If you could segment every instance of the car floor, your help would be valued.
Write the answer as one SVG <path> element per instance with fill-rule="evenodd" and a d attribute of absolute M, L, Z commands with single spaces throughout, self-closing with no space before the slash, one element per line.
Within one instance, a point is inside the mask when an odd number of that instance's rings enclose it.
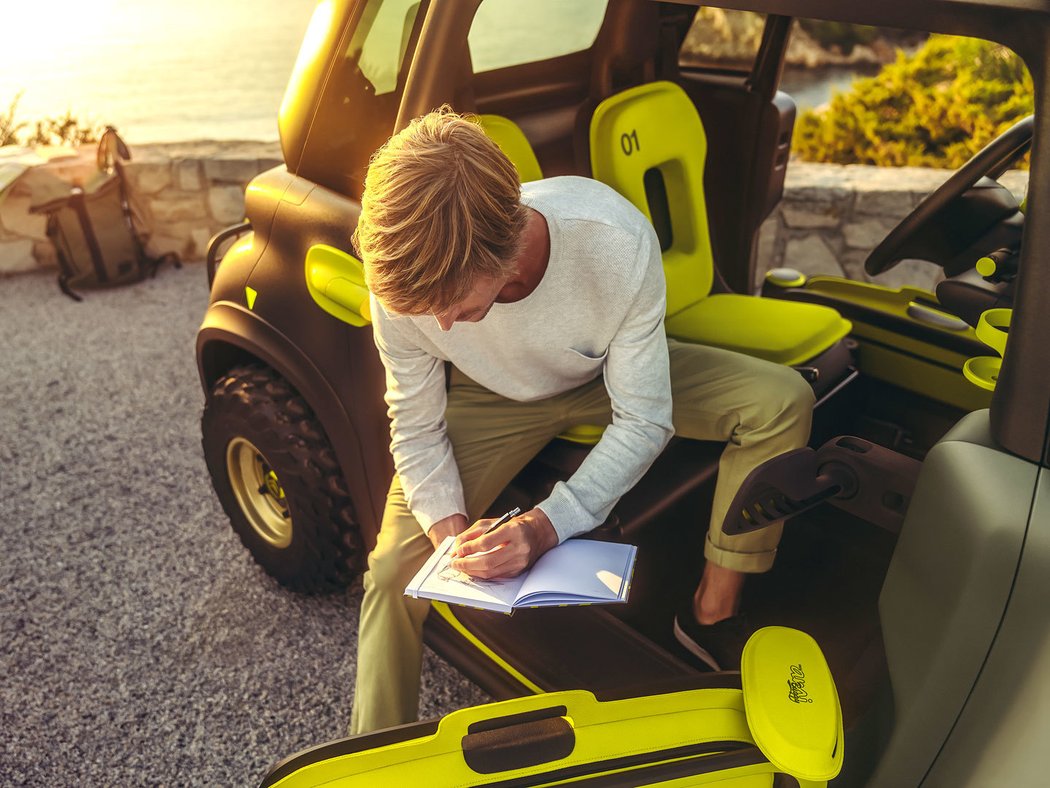
<path fill-rule="evenodd" d="M 751 576 L 746 583 L 741 608 L 751 628 L 776 625 L 797 628 L 811 635 L 821 646 L 839 691 L 847 727 L 867 709 L 887 676 L 877 608 L 878 597 L 897 537 L 827 503 L 823 505 L 788 520 L 773 568 L 767 573 Z M 708 670 L 674 639 L 671 628 L 675 611 L 695 590 L 703 564 L 689 559 L 702 553 L 701 544 L 681 545 L 676 549 L 665 548 L 658 557 L 641 545 L 635 583 L 651 588 L 663 578 L 676 577 L 677 581 L 664 585 L 666 590 L 614 612 L 660 646 L 699 671 Z"/>
<path fill-rule="evenodd" d="M 887 674 L 878 615 L 878 597 L 895 544 L 896 536 L 826 504 L 789 521 L 772 571 L 752 578 L 745 590 L 744 606 L 754 626 L 778 625 L 794 627 L 809 633 L 821 645 L 838 688 L 847 728 L 867 708 Z"/>

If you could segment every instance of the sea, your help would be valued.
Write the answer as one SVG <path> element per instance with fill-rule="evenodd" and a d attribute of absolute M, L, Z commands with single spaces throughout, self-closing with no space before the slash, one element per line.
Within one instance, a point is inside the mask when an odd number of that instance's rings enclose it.
<path fill-rule="evenodd" d="M 7 114 L 13 100 L 21 93 L 14 114 L 15 123 L 69 114 L 86 124 L 113 125 L 130 144 L 207 139 L 278 140 L 277 111 L 316 0 L 50 0 L 46 2 L 0 1 L 0 118 Z"/>
<path fill-rule="evenodd" d="M 316 0 L 91 0 L 49 0 L 45 3 L 3 1 L 0 6 L 0 123 L 16 99 L 14 123 L 71 115 L 83 124 L 113 125 L 130 144 L 208 139 L 277 141 L 277 111 Z M 818 74 L 786 76 L 790 91 L 796 91 L 800 108 L 824 102 L 833 89 L 847 86 L 852 74 L 834 71 L 823 78 Z"/>

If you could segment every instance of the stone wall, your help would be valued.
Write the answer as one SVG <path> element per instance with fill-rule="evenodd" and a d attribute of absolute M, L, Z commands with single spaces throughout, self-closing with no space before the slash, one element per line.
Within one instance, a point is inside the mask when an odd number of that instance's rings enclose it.
<path fill-rule="evenodd" d="M 897 287 L 906 284 L 929 288 L 942 278 L 942 268 L 922 261 L 905 261 L 878 277 L 869 277 L 862 268 L 867 255 L 921 200 L 949 177 L 953 171 L 919 168 L 887 168 L 853 165 L 816 164 L 793 161 L 789 166 L 784 198 L 761 228 L 756 269 L 757 285 L 768 269 L 784 266 L 809 274 L 830 274 Z M 1025 196 L 1028 179 L 1028 171 L 1009 171 L 999 180 L 1020 200 Z"/>
<path fill-rule="evenodd" d="M 174 250 L 186 261 L 203 260 L 209 238 L 220 230 L 244 219 L 244 188 L 256 174 L 283 163 L 279 143 L 228 141 L 195 142 L 131 146 L 132 160 L 125 165 L 133 199 L 141 209 L 142 219 L 149 232 L 147 250 L 155 255 Z M 0 275 L 56 268 L 55 252 L 44 232 L 45 219 L 28 213 L 31 200 L 29 184 L 16 181 L 0 204 Z M 94 146 L 84 146 L 71 156 L 53 159 L 43 169 L 71 183 L 84 182 L 96 171 Z"/>
<path fill-rule="evenodd" d="M 760 231 L 756 273 L 759 283 L 766 270 L 786 265 L 808 274 L 829 274 L 871 281 L 862 270 L 866 254 L 929 192 L 949 177 L 950 171 L 909 168 L 896 169 L 794 162 L 789 167 L 784 199 Z M 258 173 L 283 163 L 279 143 L 205 141 L 201 142 L 135 146 L 127 169 L 133 194 L 141 205 L 150 234 L 147 250 L 154 254 L 175 250 L 186 260 L 203 260 L 209 238 L 220 230 L 243 219 L 245 186 Z M 44 218 L 28 214 L 30 198 L 23 184 L 15 183 L 0 206 L 0 275 L 55 268 L 54 250 L 44 236 Z M 930 288 L 939 278 L 940 268 L 929 263 L 905 262 L 875 280 L 890 287 L 908 283 Z M 46 168 L 66 181 L 85 180 L 95 170 L 93 146 L 85 146 L 76 156 L 53 160 Z M 1001 180 L 1020 198 L 1025 192 L 1028 172 L 1012 172 Z"/>

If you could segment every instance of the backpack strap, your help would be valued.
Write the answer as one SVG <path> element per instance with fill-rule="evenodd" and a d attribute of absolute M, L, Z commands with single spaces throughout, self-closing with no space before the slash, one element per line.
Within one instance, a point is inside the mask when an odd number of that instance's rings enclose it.
<path fill-rule="evenodd" d="M 57 281 L 60 291 L 77 302 L 82 302 L 83 298 L 71 288 L 68 282 L 68 278 L 64 273 L 60 273 L 57 278 Z"/>
<path fill-rule="evenodd" d="M 160 266 L 167 262 L 171 262 L 174 268 L 181 269 L 182 265 L 179 256 L 176 252 L 170 251 L 164 253 L 157 257 L 146 255 L 144 256 L 149 268 L 149 274 L 150 278 L 156 277 L 156 273 Z"/>
<path fill-rule="evenodd" d="M 91 256 L 92 263 L 98 282 L 104 284 L 109 282 L 109 275 L 105 267 L 99 243 L 86 209 L 84 190 L 78 186 L 72 189 L 69 201 L 70 206 L 76 214 L 83 234 Z"/>
<path fill-rule="evenodd" d="M 103 140 L 110 139 L 104 154 L 101 141 L 98 154 L 100 165 L 105 161 L 111 163 L 118 177 L 118 183 L 122 213 L 132 236 L 136 249 L 140 278 L 155 277 L 159 267 L 169 260 L 177 270 L 181 268 L 181 261 L 178 254 L 173 251 L 166 252 L 155 258 L 146 252 L 145 244 L 134 219 L 128 187 L 128 181 L 121 157 L 131 160 L 130 152 L 112 127 L 108 127 Z M 121 155 L 111 155 L 114 150 Z"/>
<path fill-rule="evenodd" d="M 84 299 L 69 286 L 69 279 L 75 273 L 65 252 L 64 246 L 65 240 L 58 222 L 56 214 L 53 212 L 46 215 L 45 234 L 51 241 L 56 253 L 57 260 L 59 264 L 59 273 L 57 277 L 57 282 L 61 291 L 66 295 L 76 301 L 80 302 Z"/>

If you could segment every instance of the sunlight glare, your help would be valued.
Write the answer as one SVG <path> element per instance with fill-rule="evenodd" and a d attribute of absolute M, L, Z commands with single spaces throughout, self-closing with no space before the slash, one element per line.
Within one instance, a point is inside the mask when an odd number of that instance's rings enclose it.
<path fill-rule="evenodd" d="M 117 0 L 96 0 L 92 3 L 81 0 L 51 0 L 43 10 L 39 3 L 12 3 L 0 13 L 0 24 L 8 34 L 0 51 L 0 64 L 10 68 L 16 68 L 25 60 L 35 60 L 48 51 L 60 50 L 78 42 L 103 34 L 111 26 Z"/>
<path fill-rule="evenodd" d="M 323 54 L 322 47 L 331 24 L 335 9 L 331 0 L 322 0 L 315 9 L 310 21 L 293 68 L 279 111 L 279 116 L 284 117 L 290 112 L 296 99 L 300 83 L 306 70 Z"/>

